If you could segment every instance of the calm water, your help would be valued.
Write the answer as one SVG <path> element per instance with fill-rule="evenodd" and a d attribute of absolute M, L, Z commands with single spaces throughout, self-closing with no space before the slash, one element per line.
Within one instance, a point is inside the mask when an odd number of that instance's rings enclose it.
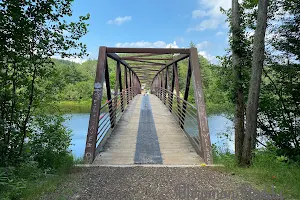
<path fill-rule="evenodd" d="M 212 144 L 216 144 L 219 147 L 224 150 L 229 150 L 233 152 L 234 151 L 233 134 L 233 123 L 222 115 L 213 115 L 208 118 L 208 122 L 210 131 L 211 139 Z M 67 120 L 65 124 L 72 132 L 72 144 L 71 149 L 74 156 L 78 158 L 83 156 L 84 152 L 85 145 L 89 119 L 89 114 L 68 114 L 66 116 Z M 229 135 L 228 137 L 224 137 L 222 133 L 228 133 Z"/>

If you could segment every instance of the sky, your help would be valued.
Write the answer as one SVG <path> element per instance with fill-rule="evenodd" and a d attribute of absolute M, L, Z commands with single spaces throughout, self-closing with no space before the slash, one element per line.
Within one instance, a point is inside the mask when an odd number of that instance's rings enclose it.
<path fill-rule="evenodd" d="M 225 22 L 226 16 L 220 12 L 220 8 L 229 9 L 231 5 L 231 0 L 134 0 L 75 0 L 73 4 L 73 12 L 72 21 L 76 21 L 80 15 L 90 14 L 88 33 L 80 40 L 87 45 L 88 58 L 97 59 L 98 50 L 100 46 L 119 47 L 147 47 L 164 48 L 168 47 L 179 48 L 189 47 L 191 41 L 195 44 L 199 53 L 212 62 L 217 63 L 216 56 L 220 56 L 225 54 L 225 50 L 228 46 L 228 24 Z M 85 61 L 78 58 L 71 59 L 77 62 Z"/>

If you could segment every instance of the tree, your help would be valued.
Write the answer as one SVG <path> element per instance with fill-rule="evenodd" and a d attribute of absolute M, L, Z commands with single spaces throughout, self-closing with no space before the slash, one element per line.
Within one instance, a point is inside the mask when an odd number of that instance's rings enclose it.
<path fill-rule="evenodd" d="M 246 114 L 246 130 L 244 140 L 242 157 L 241 164 L 244 165 L 250 165 L 252 157 L 252 151 L 255 146 L 257 131 L 257 116 L 259 96 L 260 90 L 262 70 L 263 68 L 265 55 L 265 37 L 267 22 L 267 16 L 268 0 L 259 0 L 258 4 L 257 23 L 254 36 L 253 48 L 252 61 L 252 72 L 251 76 L 249 92 L 248 96 Z"/>
<path fill-rule="evenodd" d="M 0 166 L 6 166 L 10 164 L 14 164 L 22 159 L 26 142 L 33 133 L 30 125 L 35 120 L 39 110 L 43 109 L 43 104 L 49 101 L 56 86 L 46 81 L 44 78 L 54 76 L 54 68 L 51 56 L 60 55 L 63 57 L 76 56 L 82 56 L 86 54 L 86 46 L 78 41 L 81 37 L 87 33 L 87 26 L 86 21 L 90 16 L 80 16 L 78 22 L 67 22 L 65 18 L 73 15 L 71 10 L 72 0 L 62 0 L 42 1 L 28 0 L 24 1 L 12 0 L 4 0 L 0 2 L 0 55 L 1 59 L 0 66 L 0 114 L 1 118 L 0 123 Z"/>
<path fill-rule="evenodd" d="M 235 152 L 237 163 L 240 164 L 241 160 L 243 143 L 244 137 L 244 96 L 243 92 L 242 71 L 242 61 L 243 57 L 241 48 L 243 48 L 240 41 L 242 40 L 241 13 L 240 6 L 237 0 L 232 0 L 231 28 L 232 38 L 231 46 L 232 52 L 232 64 L 234 72 L 235 82 L 234 88 L 235 88 L 236 105 L 235 114 Z"/>
<path fill-rule="evenodd" d="M 269 139 L 268 146 L 277 153 L 278 156 L 285 156 L 292 160 L 299 161 L 300 157 L 300 97 L 299 93 L 300 89 L 300 83 L 299 79 L 300 73 L 300 52 L 298 47 L 300 44 L 300 31 L 299 27 L 300 17 L 300 2 L 296 0 L 287 1 L 283 0 L 278 0 L 275 5 L 271 4 L 269 8 L 273 9 L 276 17 L 269 29 L 271 33 L 272 37 L 267 39 L 267 51 L 266 66 L 263 70 L 263 79 L 260 98 L 258 121 L 259 134 Z"/>

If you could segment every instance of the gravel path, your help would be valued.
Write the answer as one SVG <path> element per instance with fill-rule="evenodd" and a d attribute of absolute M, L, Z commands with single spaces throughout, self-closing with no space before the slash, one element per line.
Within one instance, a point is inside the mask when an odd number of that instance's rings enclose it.
<path fill-rule="evenodd" d="M 208 167 L 140 167 L 100 167 L 76 168 L 67 181 L 58 187 L 56 191 L 41 198 L 42 199 L 89 199 L 93 200 L 100 199 L 110 200 L 121 199 L 129 200 L 138 199 L 188 199 L 253 199 L 244 197 L 246 188 L 241 186 L 245 184 L 236 177 L 215 171 Z"/>

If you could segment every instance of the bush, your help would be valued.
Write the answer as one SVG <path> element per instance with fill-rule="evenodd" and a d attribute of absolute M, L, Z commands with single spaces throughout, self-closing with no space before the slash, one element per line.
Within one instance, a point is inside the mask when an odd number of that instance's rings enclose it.
<path fill-rule="evenodd" d="M 54 175 L 67 173 L 74 163 L 73 158 L 68 149 L 71 142 L 71 132 L 63 125 L 64 119 L 62 116 L 56 115 L 36 115 L 30 123 L 28 137 L 24 146 L 24 151 L 20 157 L 20 162 L 14 164 L 14 167 L 6 167 L 0 168 L 0 199 L 19 199 L 25 195 L 31 196 L 31 192 L 37 193 L 41 193 L 41 191 L 35 191 L 36 186 L 38 186 L 43 189 L 43 187 L 48 188 L 48 185 L 56 184 L 55 177 L 61 177 Z"/>
<path fill-rule="evenodd" d="M 68 149 L 70 145 L 71 141 L 71 132 L 63 125 L 64 119 L 63 117 L 58 115 L 54 116 L 41 115 L 35 117 L 32 129 L 33 130 L 29 138 L 28 146 L 31 158 L 38 163 L 39 168 L 46 169 L 54 170 L 58 169 L 67 165 L 72 165 L 73 159 Z"/>
<path fill-rule="evenodd" d="M 26 189 L 26 181 L 22 178 L 20 178 L 15 175 L 15 171 L 16 169 L 12 167 L 8 168 L 0 168 L 0 198 L 4 200 L 9 199 L 19 199 L 22 191 L 25 187 Z"/>

